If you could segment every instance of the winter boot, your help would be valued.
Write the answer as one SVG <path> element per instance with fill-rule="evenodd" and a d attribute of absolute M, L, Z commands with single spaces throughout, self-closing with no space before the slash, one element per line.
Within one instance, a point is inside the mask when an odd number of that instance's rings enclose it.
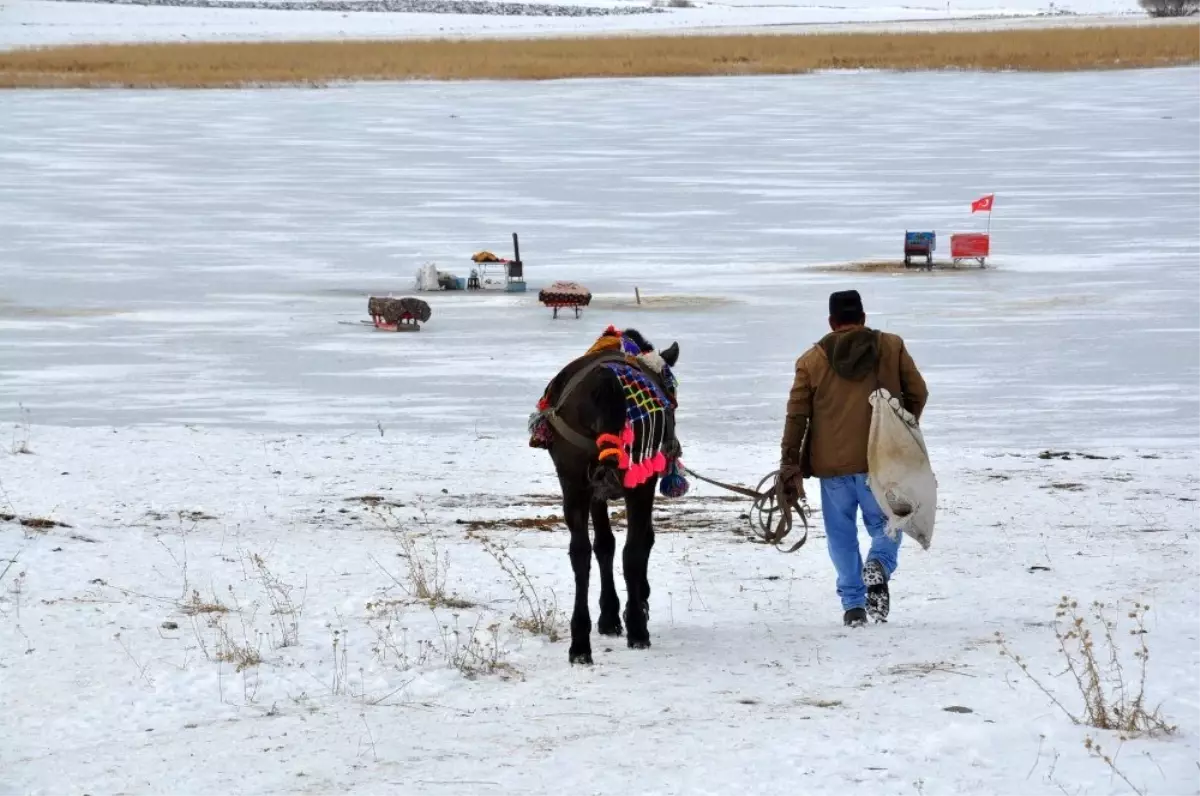
<path fill-rule="evenodd" d="M 890 597 L 885 567 L 877 560 L 871 558 L 864 566 L 862 575 L 863 581 L 867 588 L 866 601 L 866 609 L 870 616 L 877 622 L 886 622 L 890 609 Z"/>
<path fill-rule="evenodd" d="M 861 607 L 857 607 L 845 611 L 843 620 L 846 627 L 861 627 L 867 625 L 867 613 L 865 609 Z"/>

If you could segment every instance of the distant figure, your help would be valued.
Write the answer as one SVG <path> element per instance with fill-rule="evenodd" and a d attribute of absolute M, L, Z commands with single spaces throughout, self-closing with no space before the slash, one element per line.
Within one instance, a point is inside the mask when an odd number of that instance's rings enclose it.
<path fill-rule="evenodd" d="M 901 536 L 891 539 L 886 532 L 887 521 L 868 485 L 867 449 L 872 410 L 867 397 L 880 386 L 901 399 L 905 408 L 919 419 L 928 398 L 926 384 L 899 336 L 866 327 L 866 317 L 859 292 L 852 290 L 832 293 L 829 299 L 829 333 L 797 360 L 794 382 L 789 395 L 783 436 L 780 478 L 793 496 L 803 497 L 803 478 L 813 476 L 820 478 L 822 511 L 829 553 L 837 573 L 837 592 L 842 602 L 845 626 L 856 627 L 866 625 L 868 614 L 877 622 L 885 622 L 890 609 L 889 581 L 896 568 Z M 857 512 L 860 508 L 871 542 L 866 564 L 862 562 L 857 533 Z"/>

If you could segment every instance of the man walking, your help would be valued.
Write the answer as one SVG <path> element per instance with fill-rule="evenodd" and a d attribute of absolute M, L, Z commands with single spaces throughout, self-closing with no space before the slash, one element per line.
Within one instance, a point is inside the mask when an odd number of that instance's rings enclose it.
<path fill-rule="evenodd" d="M 868 613 L 877 622 L 886 621 L 890 607 L 888 581 L 896 568 L 900 539 L 891 540 L 886 533 L 886 518 L 868 486 L 867 446 L 872 412 L 868 397 L 879 386 L 901 399 L 905 408 L 919 419 L 929 395 L 924 381 L 900 336 L 869 329 L 859 292 L 852 290 L 832 293 L 829 299 L 829 333 L 798 359 L 788 402 L 782 443 L 781 478 L 790 494 L 803 496 L 803 477 L 820 478 L 822 509 L 829 553 L 837 573 L 837 590 L 844 612 L 844 625 L 854 627 L 866 625 Z M 865 566 L 860 555 L 856 515 L 860 508 L 871 542 Z"/>

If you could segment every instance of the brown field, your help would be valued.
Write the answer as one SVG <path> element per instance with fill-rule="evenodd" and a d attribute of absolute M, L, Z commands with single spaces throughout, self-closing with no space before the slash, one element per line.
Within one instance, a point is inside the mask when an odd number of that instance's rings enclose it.
<path fill-rule="evenodd" d="M 75 46 L 0 52 L 0 87 L 139 87 L 209 88 L 291 84 L 318 85 L 339 81 L 423 79 L 448 80 L 490 79 L 525 80 L 602 77 L 790 74 L 825 69 L 935 70 L 939 69 L 1051 71 L 1165 66 L 1200 63 L 1200 32 L 1195 24 L 1162 26 L 920 33 L 629 37 L 509 40 L 364 41 L 280 43 L 193 43 Z"/>

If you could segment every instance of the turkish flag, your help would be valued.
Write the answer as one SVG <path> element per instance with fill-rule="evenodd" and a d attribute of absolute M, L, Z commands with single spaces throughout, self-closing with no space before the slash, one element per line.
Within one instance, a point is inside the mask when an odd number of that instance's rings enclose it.
<path fill-rule="evenodd" d="M 971 212 L 992 212 L 994 201 L 994 194 L 989 194 L 973 202 L 971 206 Z"/>

